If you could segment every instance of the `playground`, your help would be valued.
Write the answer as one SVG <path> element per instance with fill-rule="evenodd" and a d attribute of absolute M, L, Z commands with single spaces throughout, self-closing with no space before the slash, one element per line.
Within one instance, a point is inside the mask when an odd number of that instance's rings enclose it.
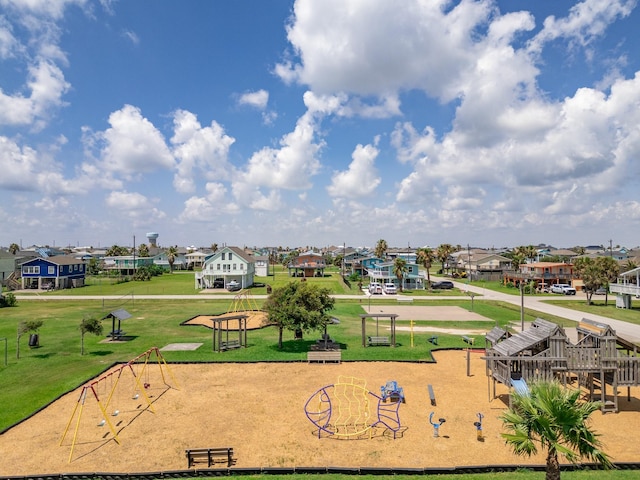
<path fill-rule="evenodd" d="M 497 384 L 497 399 L 489 401 L 484 353 L 457 350 L 435 352 L 436 364 L 384 362 L 344 362 L 340 364 L 273 363 L 231 364 L 175 364 L 164 370 L 152 363 L 135 377 L 134 370 L 116 367 L 93 382 L 104 409 L 100 407 L 92 394 L 86 395 L 79 421 L 78 411 L 83 389 L 77 389 L 0 436 L 0 449 L 3 453 L 0 476 L 71 472 L 137 472 L 187 469 L 186 449 L 222 447 L 233 447 L 236 467 L 289 467 L 293 466 L 394 467 L 414 468 L 437 466 L 545 463 L 543 455 L 532 459 L 514 457 L 500 436 L 502 425 L 498 418 L 508 405 L 507 386 Z M 336 383 L 341 376 L 362 379 L 366 390 L 380 395 L 381 387 L 392 381 L 402 388 L 405 402 L 398 407 L 400 427 L 395 434 L 380 424 L 357 438 L 318 435 L 318 429 L 305 414 L 305 404 L 319 389 Z M 621 398 L 619 414 L 593 414 L 593 426 L 602 436 L 606 451 L 617 461 L 640 461 L 634 438 L 640 419 L 640 390 L 633 386 L 630 401 Z M 478 412 L 483 415 L 483 441 L 477 439 L 476 421 Z M 430 417 L 434 411 L 433 419 L 444 419 L 436 439 Z M 121 370 L 120 389 L 113 389 L 117 369 Z M 107 414 L 119 440 L 117 442 L 108 423 L 100 425 Z M 433 390 L 435 407 L 430 400 L 429 384 Z M 470 369 L 467 377 L 467 357 L 469 353 Z M 112 390 L 112 400 L 106 400 Z"/>

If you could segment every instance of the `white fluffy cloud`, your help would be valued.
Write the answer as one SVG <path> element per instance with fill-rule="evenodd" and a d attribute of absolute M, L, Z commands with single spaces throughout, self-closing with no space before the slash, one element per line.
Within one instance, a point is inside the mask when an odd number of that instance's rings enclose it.
<path fill-rule="evenodd" d="M 165 142 L 163 135 L 147 118 L 143 117 L 140 109 L 126 104 L 123 108 L 110 114 L 109 119 L 110 128 L 102 132 L 95 134 L 94 138 L 100 146 L 99 156 L 101 160 L 101 166 L 106 171 L 130 179 L 134 178 L 139 174 L 152 172 L 158 170 L 171 170 L 175 165 L 175 161 Z"/>
<path fill-rule="evenodd" d="M 157 200 L 152 200 L 139 193 L 123 191 L 115 191 L 108 194 L 105 200 L 105 204 L 111 212 L 115 211 L 116 215 L 124 217 L 132 221 L 136 224 L 150 224 L 165 217 L 165 213 L 156 207 Z"/>
<path fill-rule="evenodd" d="M 194 191 L 196 187 L 194 176 L 202 176 L 208 180 L 228 180 L 232 175 L 234 170 L 228 162 L 229 149 L 236 139 L 227 135 L 222 127 L 216 122 L 212 121 L 210 126 L 203 128 L 197 119 L 196 115 L 188 111 L 178 110 L 174 115 L 174 135 L 171 139 L 174 154 L 178 160 L 177 171 L 174 177 L 174 186 L 180 193 L 189 193 Z"/>
<path fill-rule="evenodd" d="M 245 105 L 250 106 L 256 108 L 260 110 L 264 110 L 267 106 L 269 98 L 269 94 L 266 90 L 262 89 L 254 92 L 247 92 L 239 96 L 238 103 L 241 105 Z"/>
<path fill-rule="evenodd" d="M 375 167 L 375 160 L 380 152 L 374 145 L 357 145 L 352 155 L 352 161 L 346 171 L 337 172 L 333 175 L 331 184 L 327 188 L 329 195 L 333 197 L 356 198 L 366 197 L 372 194 L 380 183 L 381 180 Z"/>

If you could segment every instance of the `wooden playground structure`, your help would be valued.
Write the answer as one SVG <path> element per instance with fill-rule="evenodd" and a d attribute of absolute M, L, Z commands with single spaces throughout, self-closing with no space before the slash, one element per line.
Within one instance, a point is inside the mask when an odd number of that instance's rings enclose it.
<path fill-rule="evenodd" d="M 559 380 L 565 385 L 577 381 L 579 387 L 588 389 L 590 400 L 599 400 L 602 404 L 602 412 L 618 412 L 619 387 L 628 387 L 627 396 L 630 401 L 630 387 L 640 385 L 640 359 L 636 345 L 616 335 L 615 331 L 608 325 L 584 319 L 577 326 L 578 340 L 575 345 L 570 342 L 563 328 L 553 323 L 537 318 L 530 327 L 517 334 L 510 335 L 504 330 L 496 327 L 486 335 L 486 375 L 490 383 L 488 387 L 490 400 L 496 397 L 496 381 L 511 388 L 527 392 L 526 382 Z"/>

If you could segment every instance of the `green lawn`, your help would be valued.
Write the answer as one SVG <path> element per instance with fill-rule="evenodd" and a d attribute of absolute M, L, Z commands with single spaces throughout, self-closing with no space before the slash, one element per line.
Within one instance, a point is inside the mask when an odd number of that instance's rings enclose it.
<path fill-rule="evenodd" d="M 219 353 L 212 352 L 212 330 L 201 326 L 180 326 L 182 322 L 200 314 L 217 314 L 230 310 L 234 301 L 226 299 L 213 300 L 198 298 L 187 300 L 139 300 L 126 295 L 118 301 L 88 300 L 67 301 L 39 299 L 19 301 L 17 307 L 0 309 L 0 338 L 7 338 L 8 367 L 4 367 L 4 342 L 0 341 L 0 377 L 3 387 L 0 391 L 0 432 L 60 395 L 82 384 L 114 363 L 127 361 L 152 347 L 161 347 L 169 343 L 196 342 L 204 345 L 195 351 L 165 352 L 166 361 L 214 362 L 220 361 L 304 361 L 310 345 L 320 333 L 308 333 L 303 341 L 294 341 L 291 332 L 285 332 L 283 350 L 277 348 L 278 331 L 274 326 L 248 332 L 248 348 Z M 332 314 L 341 320 L 341 324 L 328 326 L 330 335 L 343 345 L 343 360 L 430 361 L 432 344 L 427 341 L 431 334 L 415 331 L 411 348 L 411 331 L 397 331 L 397 348 L 362 348 L 360 315 L 370 310 L 366 298 L 359 300 L 339 300 Z M 115 308 L 124 308 L 133 316 L 121 325 L 132 339 L 124 343 L 104 343 L 105 337 L 85 335 L 85 356 L 80 356 L 81 340 L 79 325 L 84 316 L 94 315 L 101 317 Z M 481 322 L 459 322 L 455 327 L 489 329 L 494 325 L 504 326 L 519 319 L 519 308 L 509 304 L 475 301 L 473 310 L 492 320 Z M 45 322 L 40 331 L 40 348 L 29 349 L 27 334 L 20 340 L 20 358 L 17 359 L 17 326 L 21 320 L 40 319 Z M 439 335 L 438 348 L 461 348 L 466 346 L 459 335 Z M 453 300 L 415 301 L 425 305 L 456 305 L 470 310 L 470 301 Z M 533 320 L 538 314 L 526 311 L 526 321 Z M 105 335 L 112 327 L 107 319 L 104 323 Z M 374 323 L 368 327 L 367 334 L 374 335 Z M 399 321 L 397 326 L 410 326 L 409 321 Z M 381 299 L 372 303 L 372 308 L 383 303 Z M 379 325 L 389 325 L 387 319 Z M 443 323 L 433 322 L 437 327 Z"/>

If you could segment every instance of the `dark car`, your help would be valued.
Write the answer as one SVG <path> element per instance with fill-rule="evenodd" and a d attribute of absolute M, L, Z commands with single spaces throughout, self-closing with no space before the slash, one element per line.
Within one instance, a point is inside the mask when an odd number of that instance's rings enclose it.
<path fill-rule="evenodd" d="M 215 278 L 213 284 L 213 288 L 224 288 L 224 279 L 222 278 Z"/>
<path fill-rule="evenodd" d="M 451 289 L 455 288 L 453 282 L 449 281 L 437 281 L 439 282 L 435 282 L 431 283 L 432 289 Z"/>

